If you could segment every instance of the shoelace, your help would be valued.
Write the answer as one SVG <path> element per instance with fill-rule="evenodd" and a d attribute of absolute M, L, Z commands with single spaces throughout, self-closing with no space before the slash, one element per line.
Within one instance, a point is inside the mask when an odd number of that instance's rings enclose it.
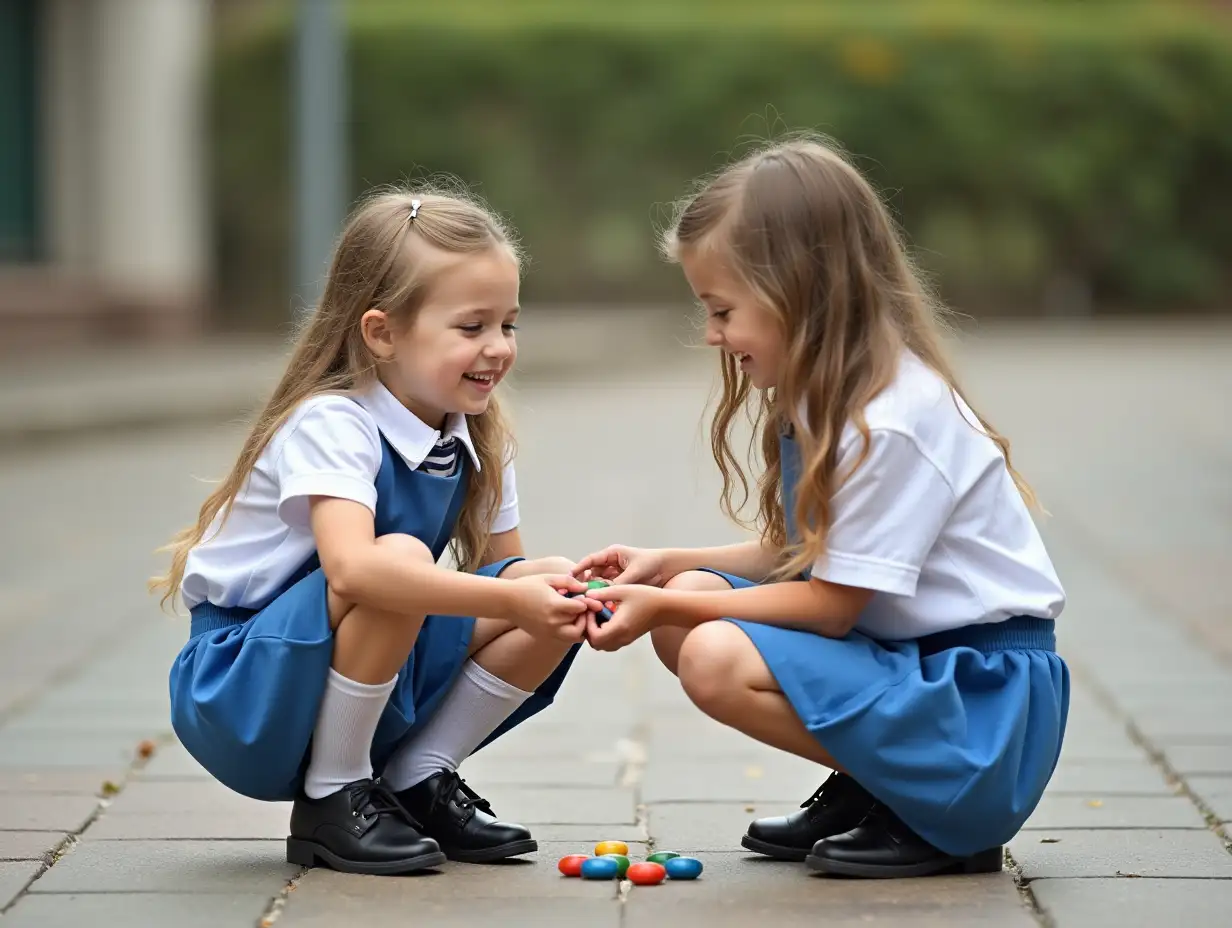
<path fill-rule="evenodd" d="M 457 801 L 457 805 L 463 810 L 478 809 L 488 814 L 493 814 L 489 803 L 467 785 L 456 771 L 450 771 L 442 781 L 435 793 L 430 809 L 430 815 L 441 805 L 455 799 L 455 794 L 460 791 L 467 798 Z"/>
<path fill-rule="evenodd" d="M 351 788 L 352 806 L 356 811 L 366 815 L 380 815 L 389 814 L 396 815 L 415 829 L 422 829 L 420 823 L 415 820 L 398 801 L 390 789 L 378 779 L 361 782 Z"/>
<path fill-rule="evenodd" d="M 828 797 L 839 784 L 840 775 L 836 774 L 831 774 L 817 789 L 812 795 L 801 804 L 800 808 L 807 808 L 819 802 Z"/>

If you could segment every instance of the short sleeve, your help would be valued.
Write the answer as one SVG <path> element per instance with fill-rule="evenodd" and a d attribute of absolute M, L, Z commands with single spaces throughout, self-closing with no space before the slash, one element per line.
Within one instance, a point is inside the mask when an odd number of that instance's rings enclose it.
<path fill-rule="evenodd" d="M 827 552 L 814 564 L 813 576 L 830 582 L 904 596 L 914 595 L 921 567 L 953 511 L 955 499 L 950 483 L 910 437 L 897 431 L 877 430 L 870 432 L 868 455 L 833 496 L 832 523 L 827 540 Z M 858 435 L 839 452 L 838 474 L 848 474 L 863 450 L 863 441 Z"/>
<path fill-rule="evenodd" d="M 375 512 L 377 495 L 374 481 L 381 462 L 379 434 L 368 413 L 345 397 L 328 397 L 314 401 L 303 413 L 296 413 L 288 423 L 275 458 L 274 475 L 279 491 L 278 514 L 287 525 L 302 530 L 310 529 L 309 496 L 325 496 L 353 500 Z"/>
<path fill-rule="evenodd" d="M 502 491 L 501 504 L 494 519 L 491 530 L 494 535 L 510 531 L 518 527 L 520 520 L 514 463 L 511 459 L 504 464 L 502 472 Z"/>

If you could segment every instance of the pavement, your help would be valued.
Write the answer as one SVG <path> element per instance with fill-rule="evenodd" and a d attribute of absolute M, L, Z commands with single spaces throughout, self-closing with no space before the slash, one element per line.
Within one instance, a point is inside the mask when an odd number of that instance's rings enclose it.
<path fill-rule="evenodd" d="M 161 615 L 142 582 L 163 564 L 153 549 L 193 516 L 210 478 L 227 466 L 243 435 L 238 421 L 276 377 L 282 345 L 230 342 L 166 352 L 101 352 L 42 363 L 4 361 L 0 379 L 0 633 L 0 928 L 80 925 L 305 926 L 382 922 L 450 925 L 745 925 L 760 918 L 778 925 L 1071 926 L 1226 925 L 1232 921 L 1232 494 L 1232 422 L 1222 405 L 1232 393 L 1232 327 L 1176 322 L 1169 325 L 986 326 L 960 341 L 957 358 L 976 406 L 1013 440 L 1015 457 L 1051 513 L 1040 522 L 1071 599 L 1060 624 L 1061 650 L 1073 670 L 1073 701 L 1065 752 L 1044 801 L 1010 847 L 1002 874 L 883 882 L 832 880 L 744 854 L 737 843 L 749 818 L 792 810 L 827 772 L 761 746 L 707 719 L 693 708 L 644 642 L 613 655 L 584 651 L 554 707 L 471 759 L 462 770 L 501 814 L 534 827 L 542 849 L 526 860 L 491 866 L 448 864 L 437 872 L 404 878 L 358 877 L 288 866 L 283 857 L 287 807 L 250 801 L 219 787 L 175 742 L 167 721 L 166 669 L 186 634 L 186 619 Z M 509 393 L 520 437 L 519 486 L 528 549 L 577 557 L 603 544 L 719 544 L 742 537 L 717 511 L 718 481 L 698 418 L 714 383 L 711 357 L 681 346 L 683 328 L 669 312 L 632 311 L 542 318 L 543 341 L 522 351 L 527 365 Z M 554 862 L 601 839 L 624 839 L 635 857 L 653 848 L 693 853 L 706 864 L 701 880 L 648 888 L 562 878 Z M 660 449 L 651 480 L 641 462 L 648 444 Z"/>

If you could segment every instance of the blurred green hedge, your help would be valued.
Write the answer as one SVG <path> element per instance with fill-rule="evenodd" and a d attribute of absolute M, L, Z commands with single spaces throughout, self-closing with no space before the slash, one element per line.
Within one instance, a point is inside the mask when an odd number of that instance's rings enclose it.
<path fill-rule="evenodd" d="M 716 168 L 746 142 L 805 127 L 839 139 L 886 195 L 945 296 L 973 314 L 1042 311 L 1066 295 L 1089 293 L 1098 309 L 1145 312 L 1218 307 L 1227 301 L 1232 277 L 1232 37 L 1196 12 L 1118 4 L 1032 6 L 1013 15 L 981 5 L 917 3 L 909 15 L 866 3 L 788 4 L 788 14 L 760 20 L 712 15 L 702 27 L 669 17 L 628 16 L 640 26 L 621 25 L 618 3 L 603 21 L 545 16 L 478 17 L 474 0 L 458 3 L 459 20 L 415 18 L 408 6 L 371 2 L 354 7 L 349 21 L 353 191 L 443 170 L 461 176 L 516 225 L 532 258 L 524 291 L 526 301 L 674 300 L 686 292 L 677 272 L 658 262 L 652 230 L 693 177 Z M 280 322 L 286 317 L 290 251 L 289 22 L 277 17 L 224 36 L 217 45 L 214 75 L 214 171 L 219 302 L 233 320 Z"/>

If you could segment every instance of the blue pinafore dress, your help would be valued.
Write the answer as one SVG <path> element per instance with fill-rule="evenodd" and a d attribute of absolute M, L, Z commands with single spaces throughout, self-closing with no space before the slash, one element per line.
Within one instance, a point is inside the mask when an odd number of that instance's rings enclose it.
<path fill-rule="evenodd" d="M 748 635 L 801 721 L 824 749 L 865 788 L 928 842 L 950 855 L 968 856 L 1011 840 L 1037 806 L 1059 759 L 1068 714 L 1070 673 L 1055 649 L 1054 621 L 1021 615 L 996 624 L 966 626 L 913 640 L 879 640 L 854 630 L 840 639 L 729 618 Z M 783 495 L 789 534 L 794 535 L 794 494 L 800 468 L 799 447 L 791 437 L 780 438 Z M 712 570 L 738 589 L 756 585 L 751 580 Z"/>
<path fill-rule="evenodd" d="M 221 608 L 205 602 L 191 609 L 190 637 L 170 669 L 171 718 L 175 732 L 189 753 L 219 781 L 238 793 L 257 799 L 279 802 L 296 798 L 309 760 L 309 749 L 332 658 L 334 636 L 329 624 L 326 579 L 315 553 L 291 577 L 263 609 Z M 372 766 L 378 775 L 400 742 L 416 733 L 437 709 L 465 662 L 475 623 L 474 617 L 430 615 L 426 618 L 410 656 L 400 671 L 375 733 L 371 750 Z M 382 436 L 382 461 L 376 479 L 375 527 L 377 536 L 395 533 L 416 536 L 439 559 L 451 538 L 463 503 L 472 462 L 463 454 L 453 477 L 443 477 L 412 470 Z M 551 676 L 483 743 L 488 743 L 551 704 L 578 651 L 574 645 Z M 518 557 L 480 567 L 478 574 L 496 577 Z"/>

